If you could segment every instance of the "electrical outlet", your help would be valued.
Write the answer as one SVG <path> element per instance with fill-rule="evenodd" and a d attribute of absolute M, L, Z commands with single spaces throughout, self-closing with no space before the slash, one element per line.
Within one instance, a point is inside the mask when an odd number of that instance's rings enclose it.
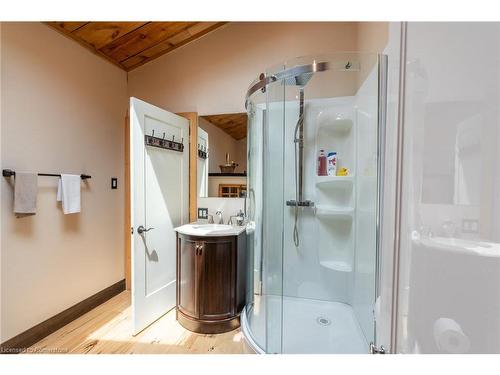
<path fill-rule="evenodd" d="M 117 178 L 113 177 L 112 179 L 111 177 L 111 189 L 117 189 Z"/>
<path fill-rule="evenodd" d="M 208 208 L 198 208 L 198 219 L 208 219 Z"/>
<path fill-rule="evenodd" d="M 479 229 L 479 224 L 478 220 L 470 219 L 463 219 L 462 222 L 462 232 L 465 233 L 478 233 Z"/>

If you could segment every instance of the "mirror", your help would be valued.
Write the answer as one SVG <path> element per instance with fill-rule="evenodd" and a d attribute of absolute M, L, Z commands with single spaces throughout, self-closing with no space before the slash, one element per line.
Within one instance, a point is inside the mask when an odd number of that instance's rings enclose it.
<path fill-rule="evenodd" d="M 199 197 L 213 197 L 236 198 L 244 197 L 246 193 L 247 147 L 247 113 L 230 113 L 198 116 L 198 149 L 197 182 Z"/>
<path fill-rule="evenodd" d="M 459 205 L 464 206 L 478 206 L 481 194 L 481 184 L 485 176 L 482 173 L 482 136 L 484 120 L 479 113 L 480 104 L 473 102 L 428 103 L 424 112 L 424 142 L 422 146 L 423 153 L 422 174 L 422 203 Z"/>

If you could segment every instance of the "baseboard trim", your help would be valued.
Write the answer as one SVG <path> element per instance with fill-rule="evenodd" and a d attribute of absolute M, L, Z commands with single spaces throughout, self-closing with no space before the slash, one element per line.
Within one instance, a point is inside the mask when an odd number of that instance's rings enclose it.
<path fill-rule="evenodd" d="M 125 290 L 125 278 L 91 296 L 58 314 L 44 321 L 14 337 L 0 344 L 0 354 L 20 353 L 47 336 L 88 312 L 103 303 Z"/>

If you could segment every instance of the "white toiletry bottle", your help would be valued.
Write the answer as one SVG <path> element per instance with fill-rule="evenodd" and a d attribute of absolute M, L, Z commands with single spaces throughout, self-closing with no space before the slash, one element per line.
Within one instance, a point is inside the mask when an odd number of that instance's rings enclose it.
<path fill-rule="evenodd" d="M 329 152 L 327 158 L 327 175 L 330 176 L 335 176 L 337 172 L 337 153 L 335 152 Z"/>

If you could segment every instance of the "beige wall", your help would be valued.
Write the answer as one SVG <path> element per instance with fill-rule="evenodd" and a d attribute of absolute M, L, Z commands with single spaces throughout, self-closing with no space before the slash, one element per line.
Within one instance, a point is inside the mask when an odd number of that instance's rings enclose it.
<path fill-rule="evenodd" d="M 358 22 L 357 41 L 357 47 L 358 51 L 365 52 L 382 53 L 387 45 L 388 41 L 389 29 L 389 22 Z"/>
<path fill-rule="evenodd" d="M 390 25 L 386 22 L 358 22 L 357 43 L 357 48 L 359 52 L 382 53 L 387 45 L 389 32 L 388 29 Z M 365 55 L 361 55 L 360 61 L 364 66 L 368 65 L 369 67 L 361 71 L 358 77 L 358 86 L 361 86 L 372 70 L 371 66 L 375 66 L 377 60 Z"/>
<path fill-rule="evenodd" d="M 73 215 L 64 215 L 56 202 L 56 178 L 39 177 L 37 215 L 16 220 L 13 214 L 13 189 L 7 179 L 1 178 L 1 338 L 2 342 L 124 278 L 123 224 L 124 204 L 123 182 L 124 138 L 123 123 L 127 106 L 126 89 L 126 73 L 97 57 L 79 45 L 39 23 L 3 23 L 1 38 L 1 133 L 1 168 L 11 168 L 21 171 L 88 173 L 93 177 L 82 185 L 82 213 Z M 119 178 L 119 190 L 110 190 L 111 176 Z"/>
<path fill-rule="evenodd" d="M 338 51 L 356 51 L 357 37 L 357 23 L 328 22 L 322 23 L 277 23 L 236 22 L 228 24 L 196 41 L 134 70 L 129 73 L 129 94 L 174 112 L 196 111 L 201 115 L 238 112 L 245 111 L 244 104 L 245 94 L 250 83 L 257 78 L 259 73 L 271 66 L 298 56 Z"/>
<path fill-rule="evenodd" d="M 234 157 L 234 158 L 240 165 L 239 171 L 243 172 L 248 170 L 247 169 L 247 138 L 244 138 L 238 141 L 237 140 L 236 149 L 236 153 Z"/>
<path fill-rule="evenodd" d="M 219 165 L 226 163 L 225 156 L 226 151 L 230 154 L 230 159 L 235 161 L 238 165 L 235 170 L 235 172 L 241 173 L 246 170 L 246 140 L 237 141 L 231 136 L 205 119 L 201 117 L 199 119 L 199 127 L 206 131 L 208 133 L 209 141 L 209 173 L 220 173 Z M 242 146 L 244 148 L 244 152 L 242 155 Z"/>

